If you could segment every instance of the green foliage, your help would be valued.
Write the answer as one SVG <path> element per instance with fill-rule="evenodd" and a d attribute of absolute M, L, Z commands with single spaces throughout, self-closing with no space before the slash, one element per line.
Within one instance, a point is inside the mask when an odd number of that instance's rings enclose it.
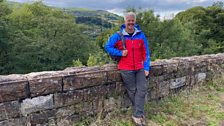
<path fill-rule="evenodd" d="M 196 43 L 192 37 L 191 31 L 178 20 L 172 19 L 174 20 L 168 20 L 160 21 L 159 18 L 154 16 L 153 11 L 150 10 L 148 11 L 138 13 L 137 18 L 137 22 L 140 26 L 145 34 L 148 40 L 149 48 L 151 52 L 151 59 L 153 60 L 158 59 L 169 58 L 179 56 L 188 56 L 197 54 L 197 51 L 200 46 Z"/>
<path fill-rule="evenodd" d="M 213 6 L 215 6 L 219 7 L 223 9 L 224 7 L 224 2 L 220 1 L 217 1 L 213 3 Z"/>
<path fill-rule="evenodd" d="M 8 23 L 7 16 L 7 15 L 11 13 L 11 11 L 7 5 L 2 1 L 0 3 L 0 73 L 5 74 L 9 73 L 8 72 L 8 67 L 9 57 L 8 53 L 10 52 L 9 43 L 9 38 L 10 36 L 7 21 Z"/>
<path fill-rule="evenodd" d="M 91 35 L 93 41 L 95 41 L 96 37 L 99 36 L 100 33 L 105 31 L 113 27 L 118 24 L 118 22 L 121 17 L 115 14 L 113 14 L 103 10 L 91 10 L 80 8 L 73 8 L 69 9 L 64 9 L 64 11 L 75 16 L 75 22 L 78 24 L 86 25 L 87 29 L 83 32 Z"/>
<path fill-rule="evenodd" d="M 18 73 L 25 73 L 33 71 L 56 70 L 63 69 L 72 65 L 72 61 L 80 59 L 83 64 L 86 64 L 90 53 L 94 53 L 96 47 L 90 40 L 88 36 L 82 33 L 82 26 L 78 25 L 74 23 L 74 17 L 60 10 L 51 8 L 46 6 L 40 2 L 38 2 L 31 4 L 23 4 L 12 9 L 10 14 L 8 11 L 4 11 L 6 16 L 3 16 L 7 19 L 7 23 L 4 21 L 0 23 L 6 25 L 3 27 L 8 27 L 7 33 L 4 29 L 4 36 L 8 34 L 8 42 L 4 41 L 4 45 L 8 47 L 7 49 L 5 48 L 4 53 L 0 52 L 2 57 L 2 54 L 7 54 L 7 57 L 1 58 L 1 64 L 5 63 L 1 69 L 1 74 Z M 2 15 L 2 10 L 0 12 Z M 3 42 L 0 43 L 3 44 Z"/>
<path fill-rule="evenodd" d="M 109 56 L 104 52 L 104 46 L 112 34 L 119 30 L 119 26 L 123 23 L 123 19 L 116 15 L 103 11 L 93 11 L 84 9 L 61 9 L 49 7 L 40 2 L 36 2 L 32 4 L 17 4 L 2 0 L 0 3 L 0 74 L 21 73 L 27 73 L 32 71 L 55 70 L 63 69 L 72 65 L 77 66 L 87 65 L 85 66 L 101 65 L 112 62 Z M 152 10 L 143 11 L 140 9 L 128 8 L 127 11 L 133 11 L 137 13 L 137 22 L 147 37 L 152 60 L 182 56 L 198 55 L 224 52 L 224 13 L 223 2 L 219 1 L 206 8 L 198 6 L 189 9 L 176 15 L 174 19 L 168 20 L 160 20 L 159 16 L 155 16 Z M 81 24 L 76 24 L 78 20 Z"/>
<path fill-rule="evenodd" d="M 114 25 L 113 24 L 107 21 L 97 17 L 77 17 L 76 19 L 76 23 L 82 23 L 90 25 L 93 24 L 101 26 L 106 28 L 110 28 Z"/>
<path fill-rule="evenodd" d="M 199 6 L 191 8 L 185 11 L 181 12 L 176 15 L 174 19 L 168 20 L 160 20 L 159 16 L 155 16 L 152 10 L 145 11 L 137 10 L 133 8 L 129 8 L 125 11 L 132 11 L 137 13 L 137 24 L 139 24 L 142 30 L 145 34 L 147 38 L 149 47 L 151 54 L 151 60 L 161 59 L 175 57 L 188 56 L 206 54 L 217 53 L 224 52 L 224 37 L 223 39 L 224 33 L 224 15 L 223 2 L 216 2 L 211 6 L 206 8 Z M 110 36 L 115 33 L 118 28 L 119 27 L 115 27 L 110 30 L 103 32 L 96 40 L 98 46 L 103 49 L 105 44 Z"/>
<path fill-rule="evenodd" d="M 119 27 L 117 26 L 118 27 L 114 27 L 106 31 L 101 33 L 96 39 L 96 44 L 101 48 L 99 49 L 103 49 L 104 51 L 104 46 L 107 42 L 111 35 L 113 35 L 113 34 L 117 32 L 115 31 L 119 31 Z"/>
<path fill-rule="evenodd" d="M 97 65 L 97 58 L 91 54 L 89 54 L 89 58 L 87 62 L 87 66 L 93 66 Z"/>
<path fill-rule="evenodd" d="M 73 66 L 76 67 L 80 67 L 84 66 L 80 60 L 79 59 L 77 60 L 73 60 Z"/>
<path fill-rule="evenodd" d="M 97 53 L 93 54 L 91 54 L 90 53 L 89 58 L 87 62 L 87 66 L 93 66 L 97 65 L 101 66 L 105 64 L 112 63 L 111 59 L 109 58 L 107 54 L 99 50 L 100 51 L 96 54 Z"/>
<path fill-rule="evenodd" d="M 216 2 L 211 6 L 206 8 L 200 7 L 195 7 L 187 10 L 178 14 L 175 18 L 180 20 L 184 25 L 187 24 L 191 23 L 191 26 L 188 27 L 190 30 L 195 41 L 195 43 L 198 43 L 201 47 L 201 48 L 198 52 L 198 54 L 202 54 L 215 53 L 224 52 L 224 37 L 223 39 L 224 33 L 224 13 L 223 2 Z"/>

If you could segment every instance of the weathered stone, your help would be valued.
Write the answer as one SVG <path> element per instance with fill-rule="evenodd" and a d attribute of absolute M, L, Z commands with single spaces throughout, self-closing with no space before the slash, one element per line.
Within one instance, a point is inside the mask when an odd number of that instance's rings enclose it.
<path fill-rule="evenodd" d="M 98 100 L 94 100 L 92 103 L 92 109 L 94 113 L 99 113 L 97 114 L 102 113 L 104 107 L 104 103 L 103 99 L 96 99 Z"/>
<path fill-rule="evenodd" d="M 159 93 L 158 89 L 152 89 L 154 90 L 149 90 L 147 94 L 148 96 L 147 95 L 148 100 L 154 100 L 159 98 L 160 96 L 159 97 Z"/>
<path fill-rule="evenodd" d="M 102 97 L 106 98 L 116 95 L 115 92 L 116 94 L 116 85 L 114 84 L 107 84 L 109 85 L 104 85 L 90 88 L 85 91 L 85 92 L 89 92 L 84 94 L 88 94 L 84 96 L 84 99 L 87 99 L 89 101 L 96 99 L 94 98 Z"/>
<path fill-rule="evenodd" d="M 59 93 L 55 94 L 54 100 L 55 106 L 59 107 L 64 106 L 66 106 L 78 103 L 82 101 L 91 101 L 100 97 L 107 97 L 115 95 L 116 91 L 116 85 L 114 84 L 109 84 L 107 85 L 102 85 L 94 87 L 86 88 L 86 89 L 70 91 L 65 93 Z"/>
<path fill-rule="evenodd" d="M 98 71 L 102 70 L 101 67 L 97 66 L 88 67 L 82 66 L 84 67 L 71 67 L 67 68 L 64 70 L 63 71 L 68 73 L 68 75 L 72 75 L 81 73 L 90 72 Z"/>
<path fill-rule="evenodd" d="M 118 82 L 116 82 L 116 90 L 115 88 L 116 93 L 115 91 L 116 95 L 123 95 L 126 89 L 125 88 L 123 84 L 124 83 Z"/>
<path fill-rule="evenodd" d="M 29 80 L 30 90 L 31 95 L 32 97 L 37 96 L 51 94 L 62 91 L 62 77 L 51 77 L 49 78 L 42 78 L 31 80 Z"/>
<path fill-rule="evenodd" d="M 196 60 L 195 61 L 195 66 L 194 64 L 195 70 L 194 72 L 196 73 L 209 71 L 208 70 L 208 64 L 207 66 L 208 62 L 207 62 L 201 58 L 200 58 Z"/>
<path fill-rule="evenodd" d="M 108 71 L 107 74 L 108 78 L 108 82 L 122 82 L 122 79 L 119 71 Z"/>
<path fill-rule="evenodd" d="M 82 90 L 73 90 L 75 91 L 71 91 L 64 93 L 58 93 L 54 95 L 54 103 L 56 107 L 59 107 L 66 106 L 78 103 L 84 100 L 84 93 L 88 93 L 89 92 L 85 92 Z"/>
<path fill-rule="evenodd" d="M 28 82 L 26 78 L 24 76 L 20 75 L 9 75 L 5 76 L 0 76 L 0 103 L 3 102 L 18 100 L 25 98 L 26 98 L 27 94 L 26 96 L 26 89 Z"/>
<path fill-rule="evenodd" d="M 48 126 L 57 126 L 56 118 L 50 118 L 48 121 Z"/>
<path fill-rule="evenodd" d="M 17 102 L 19 101 L 11 101 L 13 102 L 9 102 L 1 103 L 0 106 L 0 121 L 3 120 L 9 119 L 11 118 L 15 118 L 21 116 L 19 106 L 21 105 Z"/>
<path fill-rule="evenodd" d="M 55 114 L 56 119 L 57 118 L 60 118 L 73 115 L 73 114 L 78 113 L 81 111 L 81 107 L 77 107 L 77 103 L 76 105 L 66 106 L 67 107 L 58 108 Z"/>
<path fill-rule="evenodd" d="M 154 65 L 151 63 L 152 64 L 151 67 L 150 72 L 150 76 L 159 76 L 163 74 L 163 69 L 162 65 Z"/>
<path fill-rule="evenodd" d="M 0 84 L 5 83 L 10 83 L 20 81 L 27 81 L 26 77 L 22 75 L 18 74 L 12 74 L 10 75 L 1 75 L 0 78 Z"/>
<path fill-rule="evenodd" d="M 149 81 L 147 82 L 149 83 L 148 88 L 152 88 L 156 87 L 156 86 L 158 83 L 158 77 L 150 77 Z"/>
<path fill-rule="evenodd" d="M 164 71 L 163 74 L 166 74 L 164 73 L 169 74 L 177 72 L 178 65 L 178 61 L 174 60 L 167 60 L 167 62 L 166 60 L 167 64 L 164 64 L 163 67 Z"/>
<path fill-rule="evenodd" d="M 103 71 L 102 72 L 98 71 L 97 72 L 93 72 L 78 74 L 77 75 L 65 76 L 63 79 L 64 87 L 64 91 L 72 90 L 77 89 L 84 88 L 85 86 L 85 88 L 89 87 L 103 84 L 107 82 L 107 72 Z"/>
<path fill-rule="evenodd" d="M 78 124 L 76 123 L 80 121 L 82 117 L 78 114 L 75 114 L 61 118 L 58 118 L 57 121 L 57 126 L 72 126 L 76 124 Z"/>
<path fill-rule="evenodd" d="M 113 71 L 117 70 L 117 64 L 106 64 L 102 66 L 102 69 L 108 71 Z"/>
<path fill-rule="evenodd" d="M 109 111 L 113 111 L 114 108 L 126 107 L 130 107 L 131 103 L 127 96 L 121 77 L 116 65 L 109 65 L 92 67 L 72 68 L 62 71 L 41 72 L 22 75 L 0 76 L 0 103 L 0 116 L 0 126 L 16 125 L 21 126 L 26 125 L 47 126 L 49 125 L 54 126 L 58 125 L 63 126 L 73 125 L 78 121 L 85 118 L 87 116 L 96 117 L 97 112 L 103 115 Z M 216 55 L 210 55 L 187 57 L 179 57 L 168 60 L 164 60 L 153 62 L 151 64 L 151 68 L 149 86 L 147 96 L 147 100 L 156 100 L 178 92 L 182 90 L 189 89 L 204 83 L 208 80 L 212 80 L 216 77 L 224 75 L 223 65 L 224 63 L 224 54 L 220 54 Z M 30 97 L 30 93 L 33 99 L 28 99 L 22 100 L 25 98 Z M 34 96 L 42 95 L 39 97 L 34 97 Z M 13 100 L 21 100 L 19 101 L 11 101 Z M 18 122 L 20 118 L 22 121 Z"/>
<path fill-rule="evenodd" d="M 35 126 L 49 126 L 49 124 L 47 123 L 43 124 L 35 124 Z"/>
<path fill-rule="evenodd" d="M 26 99 L 22 101 L 20 111 L 21 109 L 22 114 L 25 116 L 27 116 L 27 114 L 39 111 L 42 111 L 46 109 L 50 109 L 53 108 L 53 95 L 51 94 L 46 96 L 41 96 L 30 99 Z"/>
<path fill-rule="evenodd" d="M 170 89 L 173 89 L 181 87 L 185 85 L 186 81 L 186 76 L 184 77 L 173 79 L 171 79 L 171 82 Z"/>
<path fill-rule="evenodd" d="M 192 67 L 191 69 L 190 62 L 187 61 L 189 60 L 184 59 L 186 60 L 180 60 L 178 64 L 178 72 L 176 73 L 177 75 L 176 74 L 177 77 L 184 76 L 189 75 L 187 74 L 191 73 Z"/>
<path fill-rule="evenodd" d="M 99 100 L 96 99 L 93 101 L 90 102 L 90 101 L 80 103 L 78 106 L 82 108 L 78 110 L 81 111 L 79 113 L 80 115 L 87 116 L 91 116 L 95 114 L 93 108 L 93 102 L 97 101 L 95 100 L 99 101 Z M 77 105 L 76 106 L 78 109 Z"/>
<path fill-rule="evenodd" d="M 104 111 L 108 112 L 114 110 L 114 109 L 119 107 L 118 104 L 118 100 L 117 100 L 112 97 L 108 98 L 110 99 L 105 99 L 104 102 L 104 107 L 103 105 Z"/>
<path fill-rule="evenodd" d="M 169 83 L 170 85 L 169 81 L 163 81 L 159 83 L 157 87 L 158 89 L 160 99 L 161 98 L 167 96 L 168 96 L 169 92 L 169 85 L 170 87 Z"/>
<path fill-rule="evenodd" d="M 40 72 L 34 72 L 27 74 L 23 75 L 29 80 L 33 80 L 37 79 L 46 78 L 58 77 L 67 75 L 68 73 L 64 71 L 44 71 Z"/>
<path fill-rule="evenodd" d="M 41 111 L 36 113 L 32 113 L 29 115 L 30 119 L 30 122 L 31 126 L 35 126 L 39 124 L 39 125 L 42 124 L 41 126 L 47 124 L 45 123 L 49 123 L 47 122 L 52 118 L 54 118 L 56 110 L 51 109 L 49 110 Z"/>
<path fill-rule="evenodd" d="M 205 82 L 206 78 L 206 73 L 199 73 L 195 75 L 196 80 L 196 84 L 203 84 Z"/>
<path fill-rule="evenodd" d="M 17 118 L 5 120 L 1 122 L 0 121 L 0 126 L 27 126 L 28 122 L 27 124 L 27 119 L 24 117 L 19 117 L 21 118 Z"/>
<path fill-rule="evenodd" d="M 192 82 L 194 82 L 193 78 L 194 80 L 194 75 L 188 75 L 190 76 L 186 76 L 185 75 L 186 79 L 185 85 L 190 86 L 192 85 Z"/>

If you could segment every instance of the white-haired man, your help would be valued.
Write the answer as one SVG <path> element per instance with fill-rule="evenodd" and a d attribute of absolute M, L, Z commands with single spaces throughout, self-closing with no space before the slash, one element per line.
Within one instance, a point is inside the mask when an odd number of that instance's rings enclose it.
<path fill-rule="evenodd" d="M 149 74 L 150 66 L 150 58 L 147 39 L 146 38 L 144 34 L 140 29 L 140 28 L 136 23 L 136 16 L 134 12 L 129 12 L 124 15 L 124 21 L 125 23 L 121 25 L 120 31 L 123 35 L 125 40 L 125 45 L 126 49 L 124 49 L 122 45 L 123 45 L 121 38 L 121 36 L 117 33 L 113 34 L 109 39 L 105 46 L 105 49 L 110 55 L 115 56 L 121 56 L 121 57 L 118 64 L 118 69 L 120 70 L 124 85 L 127 91 L 133 107 L 133 114 L 132 118 L 136 124 L 136 125 L 141 126 L 145 126 L 144 109 L 145 97 L 147 93 L 147 85 L 146 78 Z"/>

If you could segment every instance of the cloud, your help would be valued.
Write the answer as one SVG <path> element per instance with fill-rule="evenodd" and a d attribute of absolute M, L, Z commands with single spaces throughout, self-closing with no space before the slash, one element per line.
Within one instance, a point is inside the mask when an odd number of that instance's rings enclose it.
<path fill-rule="evenodd" d="M 123 10 L 130 7 L 146 9 L 153 9 L 154 11 L 159 13 L 164 12 L 179 12 L 177 11 L 185 10 L 194 6 L 208 6 L 213 5 L 211 4 L 217 0 L 104 0 L 106 1 L 98 0 L 43 0 L 44 3 L 51 6 L 64 7 L 70 7 L 85 8 L 97 10 L 107 10 L 111 12 L 119 14 L 119 15 L 124 12 L 121 10 Z M 10 1 L 26 2 L 33 1 L 35 0 L 12 0 Z"/>
<path fill-rule="evenodd" d="M 106 11 L 116 14 L 120 16 L 123 16 L 123 13 L 125 9 L 117 8 L 113 8 L 115 9 L 110 9 Z"/>

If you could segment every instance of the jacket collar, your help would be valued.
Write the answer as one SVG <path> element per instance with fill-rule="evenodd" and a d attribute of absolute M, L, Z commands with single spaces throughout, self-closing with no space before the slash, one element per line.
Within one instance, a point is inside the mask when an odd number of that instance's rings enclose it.
<path fill-rule="evenodd" d="M 134 28 L 135 30 L 133 35 L 132 36 L 136 35 L 137 33 L 141 32 L 141 30 L 138 24 L 135 24 Z M 125 24 L 122 24 L 120 28 L 120 32 L 121 31 L 123 35 L 129 35 L 125 30 L 125 26 L 126 28 Z"/>

